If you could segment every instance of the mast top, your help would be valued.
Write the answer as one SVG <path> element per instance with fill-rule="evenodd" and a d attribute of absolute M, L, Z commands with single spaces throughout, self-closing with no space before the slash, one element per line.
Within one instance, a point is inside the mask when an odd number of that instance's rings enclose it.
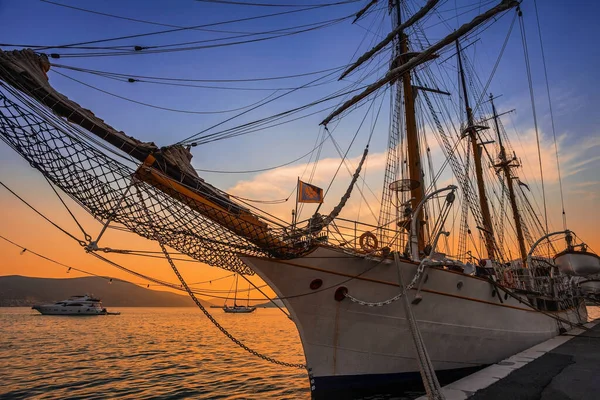
<path fill-rule="evenodd" d="M 413 58 L 401 65 L 388 71 L 385 76 L 376 82 L 370 85 L 362 92 L 356 95 L 331 112 L 321 123 L 321 125 L 326 125 L 334 118 L 379 89 L 388 83 L 393 81 L 403 74 L 428 61 L 435 57 L 435 53 L 463 36 L 496 15 L 502 12 L 518 6 L 519 2 L 515 0 L 502 0 L 499 4 L 474 18 L 469 22 L 464 24 L 455 31 L 423 51 Z"/>

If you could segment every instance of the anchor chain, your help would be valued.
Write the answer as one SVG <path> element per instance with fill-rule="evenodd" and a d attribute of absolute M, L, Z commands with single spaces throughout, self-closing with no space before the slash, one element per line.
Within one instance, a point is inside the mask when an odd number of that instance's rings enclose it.
<path fill-rule="evenodd" d="M 230 333 L 220 324 L 216 320 L 201 303 L 190 288 L 172 260 L 164 244 L 161 235 L 154 229 L 155 238 L 159 244 L 166 259 L 182 285 L 190 297 L 198 307 L 217 329 L 218 329 L 235 344 L 246 351 L 255 356 L 271 363 L 292 368 L 307 369 L 306 365 L 298 363 L 289 363 L 277 360 L 273 358 L 260 353 L 247 346 Z M 148 211 L 146 207 L 143 208 L 150 223 L 152 223 L 149 211 Z M 138 191 L 138 196 L 140 195 Z"/>
<path fill-rule="evenodd" d="M 195 303 L 210 321 L 227 337 L 238 346 L 255 356 L 271 363 L 283 366 L 302 369 L 306 369 L 306 365 L 302 364 L 289 363 L 277 360 L 271 357 L 262 354 L 250 348 L 237 339 L 222 326 L 215 319 L 206 309 L 196 297 L 187 284 L 179 272 L 163 244 L 161 239 L 157 240 L 168 262 L 188 294 Z"/>
<path fill-rule="evenodd" d="M 381 307 L 392 303 L 402 298 L 402 296 L 410 290 L 416 285 L 425 269 L 427 259 L 423 259 L 420 263 L 414 276 L 410 283 L 406 287 L 406 288 L 397 295 L 389 299 L 383 301 L 377 302 L 372 302 L 364 301 L 354 297 L 348 293 L 345 293 L 345 297 L 353 302 L 363 306 L 374 307 Z"/>

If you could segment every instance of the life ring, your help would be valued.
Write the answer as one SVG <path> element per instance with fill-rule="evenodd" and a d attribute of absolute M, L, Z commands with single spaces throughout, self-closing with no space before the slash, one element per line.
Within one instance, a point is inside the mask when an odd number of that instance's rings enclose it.
<path fill-rule="evenodd" d="M 365 232 L 360 236 L 359 240 L 359 244 L 362 249 L 366 251 L 373 251 L 378 249 L 378 241 L 375 235 L 371 232 Z"/>
<path fill-rule="evenodd" d="M 505 270 L 503 274 L 505 284 L 510 287 L 513 287 L 515 282 L 513 273 L 509 270 Z"/>

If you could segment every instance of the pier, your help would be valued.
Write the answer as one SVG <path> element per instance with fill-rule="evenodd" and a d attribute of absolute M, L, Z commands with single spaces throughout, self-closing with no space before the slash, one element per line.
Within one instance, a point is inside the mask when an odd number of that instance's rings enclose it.
<path fill-rule="evenodd" d="M 589 400 L 599 398 L 600 394 L 600 325 L 600 318 L 585 325 L 587 329 L 575 328 L 564 334 L 548 340 L 444 387 L 442 389 L 446 400 L 502 400 L 506 399 L 531 400 Z M 426 395 L 417 400 L 427 400 Z"/>

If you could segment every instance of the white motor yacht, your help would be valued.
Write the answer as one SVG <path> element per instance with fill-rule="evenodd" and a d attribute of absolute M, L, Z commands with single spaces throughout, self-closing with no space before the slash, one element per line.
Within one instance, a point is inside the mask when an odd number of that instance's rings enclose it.
<path fill-rule="evenodd" d="M 69 299 L 50 304 L 36 305 L 31 307 L 44 315 L 104 315 L 108 314 L 107 310 L 102 305 L 101 300 L 95 298 L 86 294 L 87 295 L 81 295 L 71 296 Z"/>

